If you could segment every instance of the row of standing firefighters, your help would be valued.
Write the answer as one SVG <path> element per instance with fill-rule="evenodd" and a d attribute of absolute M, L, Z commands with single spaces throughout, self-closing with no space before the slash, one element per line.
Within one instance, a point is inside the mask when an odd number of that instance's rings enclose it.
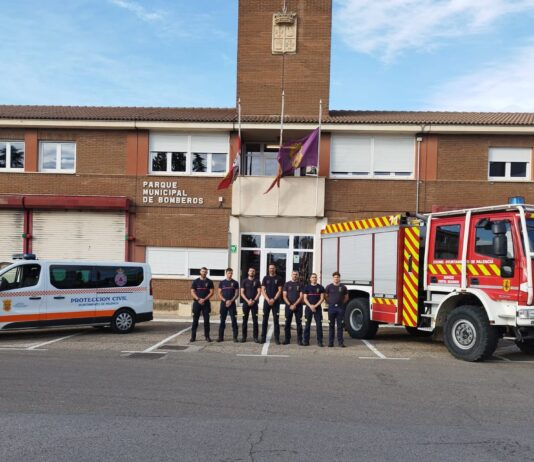
<path fill-rule="evenodd" d="M 324 300 L 328 305 L 329 336 L 328 346 L 333 347 L 337 328 L 337 345 L 344 348 L 343 329 L 345 306 L 348 300 L 348 292 L 346 286 L 340 283 L 340 275 L 337 271 L 332 274 L 333 281 L 325 287 L 317 283 L 317 276 L 314 272 L 305 286 L 299 279 L 296 271 L 292 272 L 290 280 L 286 282 L 277 274 L 275 265 L 270 264 L 268 269 L 268 273 L 261 282 L 256 277 L 255 268 L 248 269 L 248 276 L 239 284 L 233 277 L 233 271 L 230 267 L 226 271 L 226 278 L 219 282 L 218 293 L 220 300 L 220 324 L 217 341 L 223 342 L 227 315 L 231 318 L 233 341 L 238 343 L 237 300 L 241 297 L 243 313 L 242 333 L 241 342 L 247 342 L 248 315 L 252 315 L 253 331 L 253 340 L 259 344 L 266 343 L 269 317 L 272 312 L 274 328 L 273 336 L 275 344 L 280 345 L 280 328 L 279 319 L 280 305 L 285 303 L 285 324 L 283 345 L 289 344 L 291 340 L 291 325 L 294 316 L 296 324 L 298 345 L 309 346 L 312 319 L 316 321 L 317 345 L 323 348 L 322 307 Z M 210 331 L 210 316 L 211 306 L 210 302 L 215 290 L 213 282 L 207 276 L 207 268 L 201 268 L 200 277 L 193 281 L 191 289 L 193 318 L 191 342 L 195 341 L 201 313 L 204 321 L 204 333 L 206 341 L 211 342 Z M 263 295 L 263 317 L 260 336 L 258 320 L 259 299 Z M 305 318 L 305 328 L 301 327 L 303 314 Z"/>

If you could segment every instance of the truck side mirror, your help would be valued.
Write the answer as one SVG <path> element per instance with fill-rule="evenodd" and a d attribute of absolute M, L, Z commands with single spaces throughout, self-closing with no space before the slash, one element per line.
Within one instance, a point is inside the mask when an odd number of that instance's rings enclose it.
<path fill-rule="evenodd" d="M 507 236 L 504 234 L 496 234 L 493 238 L 493 254 L 497 257 L 506 257 L 507 255 L 508 244 L 507 241 Z"/>
<path fill-rule="evenodd" d="M 493 222 L 492 225 L 492 233 L 495 235 L 502 235 L 506 234 L 506 224 L 503 220 L 498 222 Z"/>

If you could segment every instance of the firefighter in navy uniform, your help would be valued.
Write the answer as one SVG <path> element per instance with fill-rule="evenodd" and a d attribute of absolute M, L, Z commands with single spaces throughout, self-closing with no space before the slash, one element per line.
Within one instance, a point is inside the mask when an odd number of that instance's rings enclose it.
<path fill-rule="evenodd" d="M 191 289 L 191 294 L 193 298 L 193 317 L 192 332 L 190 342 L 196 342 L 196 333 L 198 326 L 200 315 L 202 312 L 204 323 L 204 332 L 206 341 L 211 343 L 210 332 L 210 315 L 211 309 L 210 300 L 214 293 L 214 286 L 212 281 L 207 276 L 208 270 L 203 266 L 200 271 L 200 277 L 193 281 Z"/>
<path fill-rule="evenodd" d="M 304 301 L 306 306 L 305 313 L 304 346 L 309 346 L 311 325 L 313 319 L 315 319 L 317 334 L 317 343 L 319 347 L 323 347 L 322 315 L 322 304 L 324 300 L 324 296 L 325 290 L 323 286 L 317 283 L 317 273 L 312 273 L 310 280 L 310 284 L 306 285 L 304 289 Z"/>
<path fill-rule="evenodd" d="M 264 298 L 263 311 L 262 331 L 260 343 L 265 343 L 266 341 L 268 322 L 270 312 L 272 311 L 274 327 L 274 338 L 275 344 L 280 345 L 280 332 L 279 317 L 280 301 L 282 294 L 282 290 L 283 282 L 281 277 L 276 274 L 276 268 L 274 264 L 270 264 L 268 268 L 268 275 L 265 276 L 262 281 L 262 294 Z"/>
<path fill-rule="evenodd" d="M 239 285 L 237 281 L 232 278 L 233 274 L 233 268 L 226 268 L 226 278 L 219 283 L 218 293 L 221 301 L 220 304 L 220 320 L 219 335 L 217 341 L 221 343 L 224 339 L 225 324 L 228 313 L 231 319 L 233 338 L 234 343 L 238 341 L 238 332 L 237 315 L 236 300 L 239 295 Z"/>
<path fill-rule="evenodd" d="M 297 339 L 298 345 L 302 345 L 302 316 L 303 308 L 301 303 L 303 298 L 302 291 L 302 284 L 298 279 L 298 272 L 294 270 L 291 274 L 291 280 L 285 283 L 283 289 L 283 299 L 285 303 L 285 339 L 283 343 L 285 345 L 290 344 L 291 336 L 291 325 L 293 316 L 294 314 L 295 318 L 297 329 Z"/>
<path fill-rule="evenodd" d="M 242 331 L 242 337 L 241 342 L 243 343 L 247 341 L 247 331 L 249 314 L 252 314 L 253 332 L 253 339 L 257 344 L 259 331 L 258 326 L 258 301 L 261 294 L 261 286 L 259 281 L 256 277 L 256 272 L 254 268 L 248 268 L 248 277 L 242 280 L 241 287 L 241 298 L 243 302 L 242 307 L 243 312 Z"/>
<path fill-rule="evenodd" d="M 348 292 L 346 286 L 340 283 L 340 272 L 333 272 L 333 282 L 325 288 L 325 293 L 328 304 L 329 334 L 329 339 L 328 346 L 333 348 L 334 342 L 335 325 L 337 324 L 337 335 L 338 345 L 343 348 L 345 347 L 343 337 L 343 324 L 345 312 L 345 305 L 348 300 Z"/>

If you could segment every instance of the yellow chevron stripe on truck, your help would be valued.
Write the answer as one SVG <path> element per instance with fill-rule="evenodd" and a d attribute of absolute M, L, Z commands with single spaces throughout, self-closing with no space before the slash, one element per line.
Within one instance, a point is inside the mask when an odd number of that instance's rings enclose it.
<path fill-rule="evenodd" d="M 391 215 L 366 219 L 357 220 L 339 223 L 329 224 L 320 232 L 323 234 L 328 234 L 348 232 L 358 230 L 362 230 L 385 227 L 398 225 L 400 223 L 401 215 Z"/>
<path fill-rule="evenodd" d="M 402 312 L 401 323 L 406 326 L 413 327 L 417 327 L 418 315 L 419 265 L 420 239 L 420 229 L 417 227 L 406 227 L 404 231 L 403 283 L 402 300 Z"/>
<path fill-rule="evenodd" d="M 471 263 L 467 262 L 467 273 L 472 276 L 500 276 L 501 272 L 499 266 L 493 263 L 487 263 L 483 264 L 477 263 Z M 428 265 L 429 272 L 433 275 L 460 275 L 462 271 L 462 264 L 453 262 L 454 263 L 433 263 Z"/>

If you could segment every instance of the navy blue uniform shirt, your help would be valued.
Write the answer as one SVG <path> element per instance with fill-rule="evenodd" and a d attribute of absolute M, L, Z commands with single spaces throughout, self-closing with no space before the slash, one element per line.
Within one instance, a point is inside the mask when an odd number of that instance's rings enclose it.
<path fill-rule="evenodd" d="M 203 280 L 200 278 L 196 278 L 193 282 L 191 287 L 194 291 L 197 297 L 204 299 L 209 295 L 210 289 L 214 288 L 213 282 L 208 278 Z"/>
<path fill-rule="evenodd" d="M 256 298 L 258 290 L 259 287 L 260 289 L 260 283 L 258 279 L 252 279 L 252 280 L 247 277 L 242 282 L 241 286 L 244 290 L 244 293 L 247 299 L 252 300 Z"/>
<path fill-rule="evenodd" d="M 304 289 L 304 294 L 306 294 L 308 299 L 308 301 L 311 305 L 315 305 L 320 299 L 321 294 L 325 293 L 325 290 L 323 286 L 319 284 L 314 285 L 310 284 L 308 284 Z"/>
<path fill-rule="evenodd" d="M 302 283 L 299 281 L 289 281 L 284 284 L 283 291 L 287 293 L 287 298 L 291 304 L 292 304 L 297 301 L 297 300 L 300 296 L 302 289 Z"/>
<path fill-rule="evenodd" d="M 328 297 L 328 302 L 329 306 L 335 306 L 333 307 L 341 306 L 344 302 L 345 296 L 347 293 L 347 289 L 345 285 L 341 284 L 337 286 L 332 283 L 326 287 L 325 292 Z"/>
<path fill-rule="evenodd" d="M 229 280 L 225 279 L 219 282 L 219 287 L 222 292 L 222 296 L 226 301 L 233 299 L 238 292 L 239 286 L 237 281 L 233 279 Z"/>
<path fill-rule="evenodd" d="M 271 300 L 276 296 L 278 289 L 283 286 L 282 278 L 278 275 L 272 276 L 266 275 L 262 281 L 262 285 L 265 289 L 267 295 Z"/>

